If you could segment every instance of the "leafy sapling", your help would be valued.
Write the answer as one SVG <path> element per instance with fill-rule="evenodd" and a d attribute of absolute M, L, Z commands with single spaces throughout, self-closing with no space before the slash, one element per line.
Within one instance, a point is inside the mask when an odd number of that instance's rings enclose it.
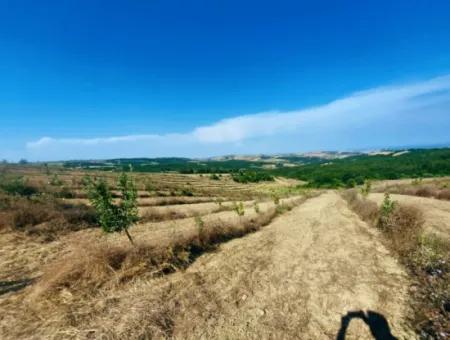
<path fill-rule="evenodd" d="M 243 202 L 238 202 L 240 203 L 234 202 L 233 203 L 233 209 L 239 217 L 243 216 L 245 214 L 245 210 Z"/>
<path fill-rule="evenodd" d="M 367 197 L 369 194 L 371 190 L 371 182 L 370 180 L 366 180 L 364 183 L 363 187 L 361 189 L 361 194 L 364 196 L 362 197 Z"/>
<path fill-rule="evenodd" d="M 118 182 L 118 187 L 121 193 L 121 199 L 119 203 L 114 203 L 111 191 L 108 185 L 104 179 L 90 181 L 87 187 L 89 200 L 96 210 L 99 222 L 104 232 L 108 233 L 119 232 L 124 232 L 127 236 L 130 242 L 134 245 L 134 241 L 129 233 L 128 229 L 139 220 L 137 204 L 137 191 L 133 180 L 124 173 L 120 175 Z"/>

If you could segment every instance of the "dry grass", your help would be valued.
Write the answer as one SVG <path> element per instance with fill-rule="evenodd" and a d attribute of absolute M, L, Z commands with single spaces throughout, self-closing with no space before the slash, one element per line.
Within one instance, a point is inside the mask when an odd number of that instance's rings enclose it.
<path fill-rule="evenodd" d="M 172 220 L 190 217 L 194 215 L 189 212 L 185 212 L 174 209 L 167 209 L 163 210 L 159 209 L 151 208 L 145 210 L 145 211 L 140 218 L 140 221 L 144 223 L 147 222 L 155 222 Z"/>
<path fill-rule="evenodd" d="M 391 250 L 408 269 L 414 281 L 414 285 L 411 289 L 411 304 L 415 313 L 411 321 L 418 334 L 425 339 L 446 339 L 450 331 L 449 313 L 450 309 L 450 245 L 448 241 L 435 235 L 424 234 L 423 228 L 424 220 L 422 211 L 414 205 L 401 205 L 394 201 L 392 212 L 386 213 L 382 208 L 378 209 L 376 203 L 363 198 L 355 191 L 349 191 L 342 194 L 349 205 L 361 218 L 380 229 L 385 236 L 385 242 Z"/>
<path fill-rule="evenodd" d="M 376 191 L 381 192 L 389 192 L 394 194 L 398 194 L 415 196 L 433 198 L 444 200 L 450 200 L 450 191 L 449 184 L 448 180 L 434 180 L 421 183 L 413 181 L 408 184 L 399 184 L 389 185 L 381 187 Z"/>
<path fill-rule="evenodd" d="M 416 207 L 411 205 L 403 205 L 395 204 L 393 212 L 386 216 L 380 216 L 378 220 L 378 226 L 382 231 L 386 233 L 391 244 L 391 248 L 395 250 L 401 257 L 410 257 L 417 247 L 419 239 L 423 232 L 423 228 L 424 220 L 422 211 Z"/>
<path fill-rule="evenodd" d="M 92 208 L 82 204 L 67 204 L 55 199 L 51 197 L 40 197 L 31 199 L 20 197 L 2 196 L 0 207 L 0 229 L 18 232 L 22 232 L 28 235 L 33 235 L 38 237 L 44 241 L 49 241 L 54 239 L 58 236 L 67 233 L 71 231 L 75 231 L 96 226 L 96 220 L 95 213 Z"/>
<path fill-rule="evenodd" d="M 190 230 L 163 243 L 138 243 L 135 247 L 130 245 L 108 243 L 105 239 L 97 239 L 82 237 L 75 239 L 71 246 L 71 250 L 67 256 L 47 266 L 42 277 L 34 287 L 33 297 L 41 297 L 58 296 L 57 292 L 67 288 L 72 294 L 91 295 L 104 287 L 114 287 L 122 283 L 144 274 L 154 276 L 172 272 L 179 268 L 184 268 L 204 252 L 213 250 L 221 243 L 237 237 L 241 237 L 249 233 L 254 232 L 271 222 L 281 212 L 288 211 L 306 199 L 300 198 L 280 205 L 283 209 L 272 207 L 254 217 L 241 217 L 231 222 L 225 222 L 219 219 L 204 221 L 200 220 L 197 230 Z"/>
<path fill-rule="evenodd" d="M 234 208 L 230 205 L 217 204 L 217 205 L 209 209 L 205 209 L 205 211 L 200 211 L 193 206 L 192 208 L 183 210 L 178 207 L 152 207 L 146 208 L 139 220 L 144 223 L 147 222 L 156 222 L 173 220 L 203 215 L 216 213 L 224 211 L 229 211 Z M 211 202 L 206 202 L 207 205 Z"/>
<path fill-rule="evenodd" d="M 343 198 L 347 201 L 351 209 L 356 212 L 359 217 L 366 222 L 373 224 L 378 220 L 379 214 L 379 209 L 376 203 L 362 198 L 356 189 L 348 190 L 342 193 Z"/>

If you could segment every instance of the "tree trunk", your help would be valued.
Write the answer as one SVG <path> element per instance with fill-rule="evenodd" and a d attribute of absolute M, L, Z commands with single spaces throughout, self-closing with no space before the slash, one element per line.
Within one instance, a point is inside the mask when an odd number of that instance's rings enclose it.
<path fill-rule="evenodd" d="M 128 229 L 124 229 L 127 236 L 132 245 L 135 246 L 135 244 L 131 236 L 128 231 Z"/>

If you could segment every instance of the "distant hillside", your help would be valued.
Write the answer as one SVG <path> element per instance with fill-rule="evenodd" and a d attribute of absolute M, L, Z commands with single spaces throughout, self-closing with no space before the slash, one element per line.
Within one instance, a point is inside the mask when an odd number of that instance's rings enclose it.
<path fill-rule="evenodd" d="M 311 187 L 349 187 L 361 184 L 368 179 L 393 179 L 417 177 L 426 177 L 450 175 L 450 148 L 434 149 L 385 150 L 362 152 L 316 152 L 292 154 L 266 155 L 248 155 L 242 156 L 232 155 L 203 159 L 173 158 L 151 158 L 78 161 L 62 162 L 63 167 L 115 171 L 154 172 L 176 172 L 185 174 L 253 172 L 265 173 L 272 176 L 278 176 L 297 179 L 308 182 Z"/>
<path fill-rule="evenodd" d="M 443 176 L 450 176 L 450 148 L 445 148 L 441 149 L 414 149 L 399 151 L 394 151 L 372 152 L 339 159 L 332 160 L 318 164 L 307 164 L 303 166 L 288 168 L 275 169 L 271 174 L 275 175 L 289 177 L 298 179 L 309 182 L 309 185 L 313 187 L 350 187 L 361 184 L 368 179 L 392 179 Z"/>

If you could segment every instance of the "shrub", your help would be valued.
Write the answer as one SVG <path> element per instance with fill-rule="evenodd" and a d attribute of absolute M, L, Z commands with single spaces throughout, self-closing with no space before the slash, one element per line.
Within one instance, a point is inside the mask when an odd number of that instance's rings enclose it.
<path fill-rule="evenodd" d="M 438 193 L 437 197 L 438 199 L 449 200 L 450 200 L 450 189 L 443 189 Z"/>
<path fill-rule="evenodd" d="M 382 201 L 381 210 L 381 217 L 389 218 L 395 207 L 396 203 L 396 202 L 391 200 L 389 193 L 385 193 L 383 203 Z"/>
<path fill-rule="evenodd" d="M 394 207 L 389 215 L 381 216 L 378 223 L 379 228 L 388 234 L 389 241 L 392 245 L 392 248 L 398 252 L 402 256 L 409 256 L 417 246 L 419 238 L 422 233 L 422 228 L 424 221 L 422 211 L 415 207 L 415 206 L 394 204 Z"/>
<path fill-rule="evenodd" d="M 11 180 L 2 179 L 0 183 L 0 189 L 1 189 L 5 192 L 11 195 L 16 195 L 28 197 L 39 194 L 39 190 L 35 187 L 27 184 L 25 180 L 22 178 L 15 178 Z"/>
<path fill-rule="evenodd" d="M 239 216 L 243 216 L 245 214 L 245 210 L 243 202 L 238 202 L 240 203 L 234 202 L 233 203 L 233 209 L 236 213 Z"/>
<path fill-rule="evenodd" d="M 54 174 L 51 179 L 50 178 L 49 184 L 53 186 L 61 186 L 63 183 L 59 178 L 57 174 Z"/>
<path fill-rule="evenodd" d="M 125 232 L 130 242 L 134 244 L 133 240 L 127 229 L 138 221 L 137 196 L 137 191 L 132 179 L 127 176 L 126 173 L 124 173 L 119 177 L 118 186 L 121 193 L 121 199 L 118 204 L 114 204 L 113 201 L 112 193 L 105 180 L 101 180 L 93 181 L 88 187 L 88 192 L 89 198 L 97 213 L 99 222 L 103 230 L 108 233 L 117 232 Z"/>
<path fill-rule="evenodd" d="M 64 186 L 65 187 L 62 187 L 60 191 L 55 194 L 56 197 L 60 198 L 64 198 L 69 199 L 74 198 L 76 197 L 75 193 L 70 190 L 69 188 Z"/>
<path fill-rule="evenodd" d="M 366 197 L 370 194 L 371 188 L 371 182 L 370 180 L 366 180 L 364 183 L 363 187 L 361 189 L 361 194 L 364 196 L 362 197 Z"/>
<path fill-rule="evenodd" d="M 275 205 L 279 205 L 280 201 L 280 197 L 279 196 L 275 194 L 275 195 L 272 196 L 273 201 Z"/>
<path fill-rule="evenodd" d="M 232 178 L 235 182 L 242 183 L 254 183 L 264 181 L 274 181 L 274 180 L 273 176 L 272 176 L 267 173 L 258 171 L 241 170 L 241 171 L 231 174 Z"/>
<path fill-rule="evenodd" d="M 194 196 L 194 195 L 191 189 L 183 188 L 181 192 L 181 193 L 183 196 L 187 196 L 191 197 Z"/>

